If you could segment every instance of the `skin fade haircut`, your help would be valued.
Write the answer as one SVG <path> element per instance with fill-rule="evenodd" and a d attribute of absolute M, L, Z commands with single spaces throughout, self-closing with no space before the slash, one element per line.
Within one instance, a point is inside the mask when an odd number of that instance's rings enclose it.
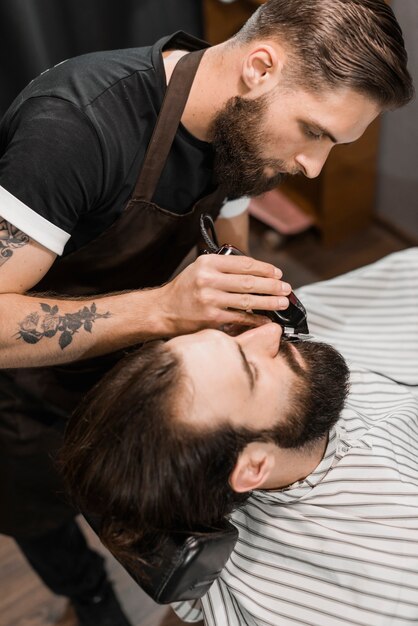
<path fill-rule="evenodd" d="M 260 7 L 231 41 L 231 45 L 248 43 L 254 40 L 265 39 L 279 40 L 285 48 L 290 58 L 288 73 L 290 80 L 313 92 L 319 92 L 326 88 L 350 88 L 377 102 L 383 110 L 395 109 L 408 103 L 414 95 L 412 79 L 407 69 L 407 55 L 401 29 L 390 7 L 382 0 L 269 0 Z"/>
<path fill-rule="evenodd" d="M 297 377 L 290 402 L 283 410 L 280 422 L 265 430 L 233 426 L 227 418 L 213 420 L 217 427 L 212 428 L 181 419 L 178 398 L 187 404 L 192 390 L 183 372 L 181 358 L 161 341 L 149 342 L 116 365 L 89 394 L 69 423 L 59 463 L 73 502 L 85 512 L 102 516 L 101 539 L 123 563 L 147 561 L 147 552 L 133 554 L 132 545 L 151 545 L 153 549 L 161 549 L 168 532 L 175 530 L 194 530 L 204 527 L 216 528 L 220 521 L 248 498 L 249 494 L 233 492 L 228 481 L 240 454 L 251 441 L 272 442 L 282 447 L 304 449 L 325 436 L 339 417 L 348 391 L 349 372 L 343 357 L 328 344 L 302 342 L 298 349 L 308 368 L 301 368 L 288 344 L 282 340 L 280 351 Z"/>

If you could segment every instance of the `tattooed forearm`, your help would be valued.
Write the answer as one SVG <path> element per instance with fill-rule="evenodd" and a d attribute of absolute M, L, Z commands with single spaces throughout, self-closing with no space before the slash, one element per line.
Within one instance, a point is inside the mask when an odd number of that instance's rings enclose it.
<path fill-rule="evenodd" d="M 29 237 L 18 229 L 5 220 L 0 220 L 0 266 L 2 265 L 12 256 L 15 249 L 22 247 L 29 242 Z"/>
<path fill-rule="evenodd" d="M 60 315 L 58 305 L 51 306 L 45 303 L 40 303 L 42 313 L 38 312 L 33 312 L 26 316 L 19 324 L 18 339 L 23 339 L 26 343 L 35 344 L 39 342 L 43 337 L 51 338 L 58 334 L 59 337 L 58 342 L 62 350 L 68 346 L 73 340 L 73 335 L 82 329 L 88 332 L 92 331 L 93 323 L 100 318 L 110 318 L 111 312 L 102 313 L 98 313 L 94 302 L 90 307 L 85 306 L 75 313 L 67 313 Z"/>

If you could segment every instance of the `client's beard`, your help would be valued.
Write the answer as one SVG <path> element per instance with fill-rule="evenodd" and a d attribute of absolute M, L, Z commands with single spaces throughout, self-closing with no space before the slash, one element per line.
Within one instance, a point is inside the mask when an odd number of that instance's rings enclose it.
<path fill-rule="evenodd" d="M 302 341 L 292 344 L 297 350 L 303 361 L 303 366 L 298 362 L 288 341 L 282 339 L 279 355 L 284 358 L 290 368 L 296 376 L 293 388 L 290 393 L 290 400 L 285 409 L 284 413 L 269 433 L 271 440 L 280 447 L 287 448 L 300 448 L 313 444 L 326 435 L 339 418 L 343 409 L 349 388 L 349 369 L 342 355 L 334 348 L 328 344 L 318 342 Z"/>
<path fill-rule="evenodd" d="M 230 99 L 221 111 L 216 115 L 210 130 L 210 138 L 215 152 L 214 167 L 215 179 L 225 192 L 226 196 L 231 199 L 247 195 L 256 196 L 274 188 L 282 181 L 286 166 L 284 162 L 280 160 L 263 158 L 259 153 L 265 139 L 262 132 L 262 123 L 268 100 L 266 95 L 253 100 L 248 100 L 238 96 Z M 269 177 L 266 173 L 266 168 L 270 168 L 276 173 Z"/>

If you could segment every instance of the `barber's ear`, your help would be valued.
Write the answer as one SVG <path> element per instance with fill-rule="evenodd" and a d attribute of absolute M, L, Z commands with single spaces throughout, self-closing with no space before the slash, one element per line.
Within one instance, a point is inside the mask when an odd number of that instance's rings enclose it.
<path fill-rule="evenodd" d="M 266 93 L 277 85 L 279 81 L 285 58 L 283 48 L 265 44 L 257 46 L 250 51 L 244 59 L 242 67 L 242 80 L 249 91 L 254 92 L 254 96 L 257 97 Z"/>
<path fill-rule="evenodd" d="M 229 480 L 230 485 L 233 490 L 238 493 L 243 493 L 261 488 L 269 477 L 274 464 L 274 460 L 273 456 L 269 450 L 269 446 L 260 442 L 252 442 L 243 450 L 238 459 L 234 469 L 231 474 Z"/>

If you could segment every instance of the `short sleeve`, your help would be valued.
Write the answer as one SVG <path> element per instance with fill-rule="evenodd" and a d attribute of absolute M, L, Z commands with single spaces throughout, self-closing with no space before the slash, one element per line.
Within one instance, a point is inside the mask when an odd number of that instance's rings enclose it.
<path fill-rule="evenodd" d="M 235 217 L 245 212 L 248 208 L 250 201 L 250 197 L 244 196 L 238 199 L 226 201 L 222 208 L 220 213 L 220 217 L 228 219 Z"/>
<path fill-rule="evenodd" d="M 91 121 L 81 109 L 63 99 L 50 97 L 40 97 L 27 100 L 13 116 L 6 129 L 2 128 L 2 155 L 0 159 L 0 216 L 55 253 L 60 255 L 80 217 L 99 201 L 103 183 L 103 161 L 99 141 Z"/>

